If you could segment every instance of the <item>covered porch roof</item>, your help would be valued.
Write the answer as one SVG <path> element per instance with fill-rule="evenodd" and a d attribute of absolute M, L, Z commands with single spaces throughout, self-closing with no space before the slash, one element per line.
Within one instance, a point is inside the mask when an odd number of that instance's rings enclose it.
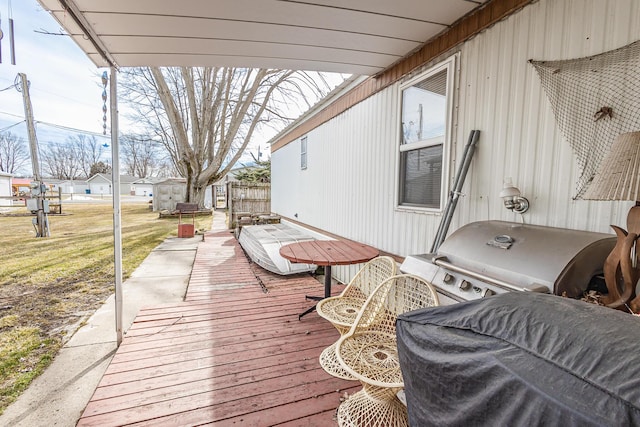
<path fill-rule="evenodd" d="M 399 0 L 391 2 L 383 0 L 185 0 L 177 2 L 172 0 L 113 0 L 102 2 L 87 0 L 38 0 L 52 14 L 78 45 L 98 67 L 163 66 L 221 66 L 319 71 L 366 75 L 378 74 L 420 48 L 426 42 L 450 28 L 463 17 L 483 6 L 491 0 Z"/>

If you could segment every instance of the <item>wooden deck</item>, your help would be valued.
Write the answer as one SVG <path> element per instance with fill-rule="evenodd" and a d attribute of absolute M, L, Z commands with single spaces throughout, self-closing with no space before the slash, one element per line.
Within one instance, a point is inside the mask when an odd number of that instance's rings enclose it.
<path fill-rule="evenodd" d="M 322 295 L 323 285 L 309 275 L 277 276 L 248 261 L 233 236 L 225 231 L 207 234 L 204 242 L 199 245 L 185 302 L 141 310 L 122 343 L 79 421 L 78 426 L 150 425 L 157 426 L 195 425 L 288 426 L 336 426 L 335 411 L 345 392 L 351 394 L 360 388 L 360 383 L 336 379 L 324 372 L 317 361 L 321 351 L 339 337 L 338 331 L 314 313 L 299 321 L 297 316 L 314 302 L 305 300 L 304 294 Z M 343 286 L 333 286 L 336 294 Z"/>

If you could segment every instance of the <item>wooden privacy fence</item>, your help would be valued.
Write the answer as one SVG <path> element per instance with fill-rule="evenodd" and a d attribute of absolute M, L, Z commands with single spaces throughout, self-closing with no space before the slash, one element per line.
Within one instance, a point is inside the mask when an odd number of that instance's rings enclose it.
<path fill-rule="evenodd" d="M 229 182 L 227 192 L 228 196 L 229 228 L 232 229 L 237 228 L 239 219 L 247 216 L 249 217 L 261 214 L 270 214 L 271 187 L 270 183 Z"/>

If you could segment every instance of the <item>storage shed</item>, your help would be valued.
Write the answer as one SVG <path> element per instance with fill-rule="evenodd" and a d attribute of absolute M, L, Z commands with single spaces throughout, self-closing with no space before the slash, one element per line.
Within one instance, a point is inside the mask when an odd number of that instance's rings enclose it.
<path fill-rule="evenodd" d="M 160 211 L 164 210 L 173 211 L 178 203 L 186 202 L 186 179 L 182 178 L 171 178 L 155 183 L 153 186 L 153 211 Z"/>
<path fill-rule="evenodd" d="M 160 211 L 164 210 L 173 211 L 177 203 L 186 202 L 187 195 L 186 178 L 169 178 L 153 184 L 153 211 Z M 208 209 L 213 207 L 212 196 L 213 186 L 208 186 L 205 192 L 204 207 Z"/>

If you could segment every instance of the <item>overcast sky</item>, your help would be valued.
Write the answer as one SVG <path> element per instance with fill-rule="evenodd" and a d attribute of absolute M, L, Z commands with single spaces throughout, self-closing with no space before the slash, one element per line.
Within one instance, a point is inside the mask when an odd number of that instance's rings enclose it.
<path fill-rule="evenodd" d="M 5 89 L 13 85 L 18 73 L 25 73 L 30 83 L 30 91 L 35 121 L 44 122 L 38 125 L 38 138 L 41 145 L 65 139 L 68 133 L 43 124 L 48 123 L 102 134 L 102 107 L 100 75 L 102 71 L 95 66 L 73 41 L 66 36 L 41 33 L 61 33 L 60 25 L 34 0 L 12 1 L 11 15 L 14 20 L 16 65 L 11 65 L 8 20 L 10 16 L 6 2 L 0 2 L 0 26 L 5 36 L 0 41 L 2 52 L 2 62 L 0 66 L 0 89 Z M 14 87 L 0 92 L 0 130 L 20 121 L 24 118 L 24 108 L 21 94 Z M 12 130 L 18 131 L 25 126 L 21 125 Z"/>
<path fill-rule="evenodd" d="M 109 137 L 103 137 L 102 86 L 100 76 L 105 69 L 97 68 L 77 45 L 67 36 L 53 17 L 41 7 L 36 0 L 13 0 L 10 12 L 6 1 L 0 0 L 0 27 L 5 35 L 0 41 L 2 60 L 0 64 L 0 131 L 11 131 L 27 140 L 22 94 L 13 87 L 18 73 L 25 73 L 30 83 L 30 92 L 34 118 L 36 122 L 38 142 L 41 150 L 52 145 L 62 144 L 74 132 L 63 128 L 77 129 L 104 139 L 105 144 L 109 142 Z M 275 132 L 266 129 L 250 143 L 249 149 L 256 155 L 259 144 L 264 155 L 270 152 L 266 142 Z M 14 21 L 16 66 L 11 64 L 8 21 L 11 16 Z M 125 106 L 121 104 L 119 122 L 121 132 L 127 132 L 127 120 L 122 113 Z M 335 86 L 343 79 L 338 75 L 326 76 Z M 242 161 L 251 161 L 251 156 L 246 154 Z M 107 132 L 111 129 L 108 121 Z"/>
<path fill-rule="evenodd" d="M 26 127 L 24 123 L 24 109 L 22 94 L 13 87 L 18 73 L 25 73 L 30 83 L 30 92 L 34 118 L 37 124 L 37 137 L 41 150 L 47 146 L 63 143 L 73 133 L 61 127 L 81 130 L 102 137 L 103 126 L 101 73 L 106 69 L 97 68 L 69 37 L 55 34 L 64 33 L 57 21 L 34 0 L 12 0 L 11 16 L 14 22 L 16 66 L 11 64 L 8 20 L 10 16 L 7 1 L 0 0 L 0 27 L 5 35 L 0 41 L 2 60 L 0 67 L 0 131 L 9 131 L 19 135 L 27 140 Z M 254 141 L 249 148 L 255 153 L 259 144 L 263 153 L 269 153 L 265 143 L 268 135 L 260 141 Z M 126 132 L 127 124 L 126 118 L 122 113 L 119 119 L 121 132 Z M 243 161 L 251 161 L 251 156 L 245 155 Z M 107 133 L 111 129 L 108 121 Z M 108 135 L 103 141 L 109 142 Z"/>

